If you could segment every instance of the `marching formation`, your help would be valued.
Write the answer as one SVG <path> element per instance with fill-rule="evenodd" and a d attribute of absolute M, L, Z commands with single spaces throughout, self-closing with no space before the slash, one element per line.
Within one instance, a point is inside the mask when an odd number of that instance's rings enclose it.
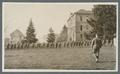
<path fill-rule="evenodd" d="M 21 43 L 13 44 L 9 44 L 5 45 L 5 48 L 8 49 L 18 49 L 31 48 L 66 48 L 64 47 L 68 48 L 71 47 L 69 48 L 79 47 L 83 47 L 90 46 L 91 45 L 91 41 L 89 40 L 90 41 L 86 41 L 72 42 L 74 41 L 70 42 L 61 42 L 47 43 L 30 43 L 32 44 L 28 43 Z"/>

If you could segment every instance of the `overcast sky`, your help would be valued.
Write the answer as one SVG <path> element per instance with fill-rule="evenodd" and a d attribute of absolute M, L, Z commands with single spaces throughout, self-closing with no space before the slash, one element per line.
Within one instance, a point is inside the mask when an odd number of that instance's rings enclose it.
<path fill-rule="evenodd" d="M 66 24 L 67 20 L 69 17 L 71 12 L 74 12 L 80 10 L 78 9 L 92 10 L 93 6 L 94 5 L 90 3 L 88 4 L 51 4 L 53 3 L 45 4 L 38 3 L 34 4 L 36 3 L 29 4 L 31 3 L 24 4 L 26 3 L 4 3 L 3 5 L 4 13 L 3 18 L 4 16 L 4 25 L 5 37 L 9 37 L 11 32 L 12 32 L 16 29 L 18 29 L 25 35 L 27 27 L 28 27 L 31 17 L 32 19 L 37 37 L 39 40 L 43 40 L 44 39 L 44 35 L 48 34 L 48 31 L 50 27 L 52 27 L 54 31 L 54 32 L 58 34 L 62 29 L 62 27 Z"/>

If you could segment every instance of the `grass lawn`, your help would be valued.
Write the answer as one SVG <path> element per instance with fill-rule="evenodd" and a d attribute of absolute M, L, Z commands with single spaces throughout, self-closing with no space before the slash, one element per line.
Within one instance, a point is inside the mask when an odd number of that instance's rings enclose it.
<path fill-rule="evenodd" d="M 92 53 L 92 49 L 90 47 L 87 47 L 83 48 L 62 48 L 44 49 L 46 48 L 39 49 L 41 48 L 37 49 L 22 49 L 16 50 L 18 49 L 14 50 L 5 50 L 5 69 L 67 69 L 84 70 L 113 70 L 115 69 L 116 61 L 116 54 L 115 47 L 102 47 L 101 49 L 99 63 L 96 63 L 94 57 Z"/>

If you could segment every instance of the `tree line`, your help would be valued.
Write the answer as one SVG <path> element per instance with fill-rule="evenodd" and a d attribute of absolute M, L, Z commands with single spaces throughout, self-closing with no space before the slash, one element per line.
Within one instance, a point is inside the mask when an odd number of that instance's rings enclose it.
<path fill-rule="evenodd" d="M 92 11 L 94 15 L 94 18 L 91 18 L 88 20 L 87 21 L 89 24 L 90 25 L 93 27 L 93 31 L 92 29 L 91 33 L 88 34 L 88 38 L 89 38 L 92 37 L 90 38 L 94 37 L 94 36 L 96 33 L 100 35 L 104 40 L 108 40 L 109 42 L 112 41 L 113 41 L 113 40 L 116 36 L 116 24 L 117 26 L 116 17 L 116 11 L 117 13 L 116 9 L 116 5 L 94 5 L 94 7 Z"/>
<path fill-rule="evenodd" d="M 110 41 L 110 42 L 113 41 L 113 40 L 116 36 L 116 22 L 117 24 L 116 19 L 116 6 L 114 5 L 94 5 L 93 9 L 92 10 L 94 18 L 91 18 L 86 21 L 90 24 L 93 29 L 92 31 L 86 34 L 85 35 L 87 40 L 93 39 L 93 37 L 94 37 L 96 33 L 102 37 L 102 39 Z M 33 26 L 32 20 L 31 20 L 26 32 L 26 36 L 24 41 L 23 39 L 23 42 L 34 43 L 35 43 L 39 40 L 36 38 L 35 31 L 35 30 Z M 55 41 L 55 34 L 52 28 L 50 28 L 49 31 L 47 38 L 47 42 L 50 43 L 54 43 Z"/>

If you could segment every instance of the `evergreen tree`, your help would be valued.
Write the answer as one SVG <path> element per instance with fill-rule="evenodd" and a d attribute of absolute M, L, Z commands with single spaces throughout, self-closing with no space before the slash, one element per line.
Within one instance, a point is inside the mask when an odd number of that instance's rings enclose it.
<path fill-rule="evenodd" d="M 48 43 L 52 43 L 55 42 L 55 34 L 52 28 L 50 28 L 49 31 L 48 38 L 47 36 L 47 41 Z"/>
<path fill-rule="evenodd" d="M 26 33 L 26 41 L 29 43 L 37 43 L 35 42 L 39 39 L 36 38 L 35 32 L 35 28 L 34 30 L 32 19 L 31 19 Z"/>

